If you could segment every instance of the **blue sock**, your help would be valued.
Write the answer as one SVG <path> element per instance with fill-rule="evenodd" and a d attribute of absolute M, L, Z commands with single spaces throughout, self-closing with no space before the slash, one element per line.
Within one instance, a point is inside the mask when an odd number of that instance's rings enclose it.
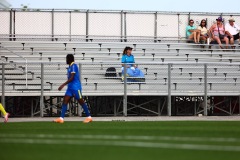
<path fill-rule="evenodd" d="M 82 106 L 83 109 L 87 117 L 92 116 L 90 114 L 87 106 L 85 102 Z"/>
<path fill-rule="evenodd" d="M 61 117 L 64 118 L 65 114 L 65 113 L 67 110 L 67 104 L 62 104 Z"/>

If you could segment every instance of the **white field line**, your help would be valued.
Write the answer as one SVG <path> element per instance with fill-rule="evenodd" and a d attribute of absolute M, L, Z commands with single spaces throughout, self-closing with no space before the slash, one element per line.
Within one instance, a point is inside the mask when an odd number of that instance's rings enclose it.
<path fill-rule="evenodd" d="M 107 146 L 115 146 L 130 147 L 153 148 L 181 149 L 194 150 L 204 150 L 221 151 L 225 151 L 240 152 L 240 146 L 238 145 L 234 146 L 218 145 L 192 144 L 182 144 L 162 143 L 155 141 L 156 142 L 132 141 L 126 141 L 129 140 L 172 140 L 176 141 L 177 139 L 184 138 L 187 140 L 187 138 L 194 139 L 193 137 L 169 137 L 163 136 L 165 137 L 149 136 L 128 136 L 106 135 L 57 135 L 39 134 L 35 135 L 19 134 L 0 134 L 1 140 L 0 138 L 0 143 L 10 143 L 33 144 L 47 144 L 51 145 L 53 144 L 76 145 L 84 145 Z M 231 138 L 220 138 L 219 140 L 218 137 L 216 142 L 233 142 L 233 140 L 239 141 L 239 139 Z M 208 141 L 208 138 L 201 138 L 197 137 L 196 141 L 203 139 L 204 141 Z"/>
<path fill-rule="evenodd" d="M 56 138 L 71 139 L 93 139 L 116 140 L 151 140 L 155 141 L 157 140 L 176 141 L 183 141 L 202 142 L 240 142 L 240 138 L 227 138 L 203 137 L 184 137 L 164 136 L 131 136 L 111 135 L 63 135 L 43 134 L 1 134 L 0 132 L 0 137 L 3 138 L 51 138 L 58 139 Z"/>
<path fill-rule="evenodd" d="M 11 143 L 32 144 L 44 144 L 53 145 L 57 144 L 66 145 L 80 145 L 84 146 L 88 145 L 103 146 L 113 146 L 130 147 L 151 148 L 155 148 L 176 149 L 196 150 L 219 151 L 224 151 L 239 152 L 240 150 L 240 146 L 229 146 L 211 145 L 207 145 L 187 144 L 178 144 L 164 143 L 144 142 L 140 142 L 120 141 L 107 140 L 97 141 L 89 140 L 85 141 L 79 140 L 72 140 L 52 139 L 16 139 L 12 138 L 14 139 L 0 139 L 0 143 Z"/>

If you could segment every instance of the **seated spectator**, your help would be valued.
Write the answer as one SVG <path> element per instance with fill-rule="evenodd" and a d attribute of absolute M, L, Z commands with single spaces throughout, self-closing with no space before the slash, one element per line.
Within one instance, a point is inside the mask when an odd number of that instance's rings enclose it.
<path fill-rule="evenodd" d="M 132 48 L 130 47 L 125 47 L 124 52 L 123 50 L 122 61 L 120 62 L 128 64 L 127 65 L 126 72 L 126 76 L 129 77 L 141 77 L 139 78 L 135 78 L 127 79 L 129 83 L 130 82 L 139 82 L 144 80 L 145 82 L 145 79 L 141 79 L 145 77 L 144 76 L 143 72 L 139 69 L 138 68 L 138 67 L 135 63 L 134 65 L 135 61 L 134 56 L 132 54 Z M 122 64 L 122 80 L 124 80 L 124 64 Z"/>
<path fill-rule="evenodd" d="M 204 41 L 204 43 L 206 43 L 208 38 L 209 38 L 207 27 L 207 24 L 205 19 L 204 19 L 202 20 L 201 21 L 201 22 L 197 29 L 201 31 L 200 34 L 200 40 Z"/>
<path fill-rule="evenodd" d="M 212 25 L 209 30 L 212 36 L 213 40 L 216 40 L 220 47 L 221 48 L 223 49 L 222 42 L 222 41 L 226 43 L 226 50 L 228 47 L 229 43 L 229 39 L 228 39 L 226 34 L 224 24 L 223 26 L 223 21 L 222 17 L 219 17 L 216 19 L 217 23 Z"/>
<path fill-rule="evenodd" d="M 231 44 L 234 44 L 234 41 L 237 40 L 238 40 L 239 45 L 240 43 L 240 35 L 239 37 L 240 28 L 237 24 L 233 23 L 235 22 L 234 18 L 230 18 L 229 21 L 230 22 L 225 25 L 225 30 L 229 32 L 231 34 L 228 36 L 228 40 L 229 39 Z"/>
<path fill-rule="evenodd" d="M 189 21 L 189 24 L 186 28 L 186 35 L 187 39 L 192 40 L 194 40 L 195 43 L 199 43 L 200 39 L 200 30 L 199 30 L 195 28 L 197 27 L 193 26 L 194 22 L 191 18 Z"/>

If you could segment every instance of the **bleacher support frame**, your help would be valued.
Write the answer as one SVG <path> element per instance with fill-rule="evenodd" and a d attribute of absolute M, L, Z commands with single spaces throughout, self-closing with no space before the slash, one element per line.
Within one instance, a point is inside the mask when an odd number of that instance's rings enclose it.
<path fill-rule="evenodd" d="M 214 110 L 222 111 L 226 115 L 230 115 L 239 114 L 239 106 L 238 99 L 233 101 L 235 101 L 233 108 L 231 101 L 222 108 L 222 107 L 218 105 L 224 102 L 215 103 L 207 104 L 209 98 L 212 98 L 222 96 L 222 97 L 226 96 L 230 98 L 235 96 L 238 97 L 240 92 L 235 90 L 232 92 L 224 92 L 214 91 L 217 84 L 217 82 L 210 82 L 213 85 L 209 86 L 210 83 L 207 81 L 207 77 L 203 78 L 204 82 L 195 84 L 200 85 L 204 85 L 205 90 L 204 92 L 200 92 L 196 90 L 198 92 L 183 92 L 177 88 L 179 87 L 174 86 L 176 83 L 172 81 L 172 67 L 178 64 L 169 63 L 164 65 L 167 65 L 168 75 L 168 81 L 163 83 L 162 85 L 168 85 L 168 92 L 158 93 L 145 92 L 141 92 L 142 88 L 137 87 L 139 91 L 137 93 L 135 90 L 126 92 L 126 95 L 120 92 L 115 95 L 112 102 L 114 104 L 118 103 L 120 105 L 123 101 L 123 97 L 127 96 L 126 113 L 125 115 L 123 110 L 116 109 L 118 106 L 111 107 L 111 100 L 109 97 L 109 103 L 105 103 L 99 104 L 98 108 L 100 107 L 99 113 L 95 110 L 96 114 L 94 111 L 95 107 L 93 102 L 95 98 L 93 97 L 103 96 L 103 97 L 107 96 L 106 92 L 102 92 L 98 88 L 96 93 L 87 90 L 86 89 L 84 93 L 88 100 L 87 101 L 93 112 L 96 116 L 101 116 L 103 112 L 106 115 L 112 115 L 117 116 L 121 115 L 125 116 L 132 115 L 147 115 L 156 116 L 163 115 L 159 111 L 164 109 L 167 112 L 163 112 L 168 116 L 175 115 L 181 115 L 181 112 L 178 112 L 176 106 L 181 107 L 180 103 L 173 103 L 175 98 L 181 96 L 188 98 L 189 96 L 193 98 L 196 97 L 195 103 L 201 100 L 201 106 L 203 110 L 195 110 L 200 106 L 194 104 L 194 106 L 190 105 L 185 105 L 184 107 L 194 108 L 194 112 L 184 112 L 184 114 L 189 114 L 195 115 L 199 114 L 210 115 L 215 114 Z M 33 96 L 36 102 L 37 97 L 39 97 L 39 101 L 36 103 L 35 107 L 31 106 L 31 114 L 28 116 L 56 116 L 60 109 L 60 100 L 53 104 L 52 99 L 54 97 L 62 97 L 64 93 L 57 93 L 53 90 L 44 90 L 46 84 L 44 81 L 44 69 L 43 69 L 45 65 L 53 64 L 52 62 L 46 63 L 41 63 L 41 89 L 37 92 L 28 88 L 22 90 L 21 92 L 7 89 L 5 87 L 6 82 L 8 81 L 5 76 L 5 65 L 11 64 L 5 62 L 1 64 L 2 66 L 2 83 L 1 85 L 3 93 L 1 97 L 4 102 L 9 102 L 8 100 L 15 96 Z M 71 117 L 71 111 L 76 109 L 79 111 L 72 114 L 81 116 L 81 109 L 77 103 L 73 101 L 69 104 L 71 104 L 69 112 Z M 155 99 L 148 98 L 144 102 L 138 103 L 133 103 L 139 98 L 143 98 L 149 96 L 156 96 Z M 93 63 L 82 63 L 80 69 L 84 69 L 83 65 L 93 65 L 98 63 L 91 62 Z M 205 71 L 206 72 L 207 66 L 212 64 L 201 63 L 196 64 L 198 65 L 204 65 Z M 238 86 L 236 79 L 232 82 L 229 82 L 229 84 L 234 86 Z M 13 103 L 5 103 L 5 107 L 9 108 L 13 107 Z M 166 100 L 160 108 L 159 100 L 162 98 Z M 19 116 L 28 110 L 23 109 L 20 115 L 17 111 L 14 115 Z M 214 63 L 214 65 L 224 65 L 229 66 L 229 63 Z M 230 66 L 235 66 L 238 70 L 239 64 L 237 63 L 231 63 Z M 226 82 L 227 75 L 222 74 L 222 79 Z M 127 88 L 129 87 L 133 87 L 139 83 L 129 85 L 126 83 Z M 84 87 L 83 85 L 83 89 L 92 83 L 88 81 Z M 151 103 L 153 101 L 158 101 L 153 105 L 156 106 L 152 108 Z M 150 81 L 145 84 L 141 84 L 144 86 L 151 85 Z M 154 63 L 154 65 L 158 65 L 161 66 L 165 64 L 161 63 Z M 55 107 L 58 111 L 53 112 L 53 106 L 59 106 Z M 192 77 L 187 81 L 190 82 L 195 77 Z M 151 70 L 151 63 L 146 63 L 149 64 L 149 70 Z M 213 72 L 209 74 L 216 74 L 215 68 Z M 129 96 L 135 98 L 132 98 L 133 102 L 130 101 Z M 195 66 L 196 63 L 187 63 Z M 188 103 L 189 101 L 187 98 L 184 102 Z M 153 75 L 153 79 L 156 80 L 154 73 Z M 104 66 L 106 63 L 100 63 Z M 204 99 L 207 97 L 208 98 L 205 102 Z M 30 62 L 27 66 L 31 66 Z M 144 105 L 149 103 L 149 105 L 144 106 Z M 180 81 L 178 85 L 181 86 Z M 182 71 L 179 75 L 183 74 Z M 204 73 L 205 77 L 207 73 Z M 101 86 L 101 83 L 97 84 Z M 91 80 L 91 76 L 89 79 Z"/>

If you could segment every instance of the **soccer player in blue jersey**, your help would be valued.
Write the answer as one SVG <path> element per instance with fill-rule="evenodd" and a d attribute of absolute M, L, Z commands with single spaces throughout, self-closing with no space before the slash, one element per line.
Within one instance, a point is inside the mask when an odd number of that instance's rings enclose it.
<path fill-rule="evenodd" d="M 58 118 L 54 120 L 54 122 L 59 123 L 64 123 L 64 118 L 68 103 L 73 96 L 74 96 L 76 100 L 77 100 L 84 110 L 85 113 L 87 117 L 83 122 L 83 123 L 87 123 L 92 122 L 92 118 L 90 114 L 87 106 L 82 96 L 82 88 L 81 83 L 79 77 L 80 74 L 79 71 L 77 64 L 74 63 L 74 57 L 72 54 L 68 54 L 66 57 L 66 62 L 69 66 L 67 73 L 68 79 L 66 82 L 61 85 L 58 89 L 60 91 L 66 85 L 68 85 L 68 87 L 66 91 L 62 105 L 61 116 Z"/>

